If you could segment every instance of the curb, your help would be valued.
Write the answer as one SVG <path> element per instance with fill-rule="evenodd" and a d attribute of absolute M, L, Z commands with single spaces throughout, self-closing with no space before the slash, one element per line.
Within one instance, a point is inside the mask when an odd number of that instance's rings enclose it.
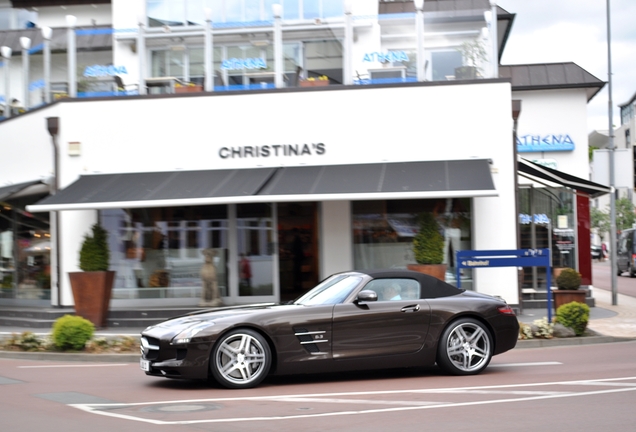
<path fill-rule="evenodd" d="M 586 345 L 606 343 L 627 342 L 636 341 L 636 338 L 618 337 L 597 335 L 599 336 L 589 336 L 565 338 L 541 339 L 536 339 L 518 340 L 515 349 L 535 348 L 548 347 L 567 346 Z"/>
<path fill-rule="evenodd" d="M 140 354 L 127 353 L 117 354 L 62 353 L 7 351 L 0 350 L 0 359 L 19 359 L 33 361 L 87 362 L 102 363 L 135 363 L 139 362 Z M 605 336 L 600 335 L 598 336 L 592 336 L 563 338 L 518 340 L 515 349 L 544 348 L 563 346 L 570 346 L 625 342 L 635 342 L 636 338 Z"/>
<path fill-rule="evenodd" d="M 64 353 L 42 352 L 0 351 L 0 358 L 9 359 L 19 359 L 33 361 L 61 361 L 107 363 L 138 363 L 140 358 L 140 354 L 122 353 L 124 354 L 100 354 L 78 353 Z"/>

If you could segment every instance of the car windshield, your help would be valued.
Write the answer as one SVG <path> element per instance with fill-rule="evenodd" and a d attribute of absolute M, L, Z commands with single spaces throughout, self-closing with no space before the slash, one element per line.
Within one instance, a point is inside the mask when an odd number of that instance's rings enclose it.
<path fill-rule="evenodd" d="M 342 303 L 360 283 L 362 279 L 360 276 L 344 275 L 335 275 L 325 280 L 294 302 L 294 304 L 301 305 L 326 305 Z"/>

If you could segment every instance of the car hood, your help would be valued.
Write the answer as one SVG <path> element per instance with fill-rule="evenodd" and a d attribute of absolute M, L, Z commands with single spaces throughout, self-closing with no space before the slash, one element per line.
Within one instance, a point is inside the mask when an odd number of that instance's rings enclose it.
<path fill-rule="evenodd" d="M 172 318 L 147 328 L 142 332 L 143 334 L 151 332 L 156 333 L 162 329 L 165 331 L 175 331 L 203 322 L 222 322 L 228 319 L 236 320 L 240 316 L 244 320 L 247 315 L 261 314 L 280 310 L 282 308 L 301 307 L 297 305 L 284 305 L 273 303 L 258 304 L 216 308 L 212 310 L 206 310 L 194 312 L 185 315 Z"/>

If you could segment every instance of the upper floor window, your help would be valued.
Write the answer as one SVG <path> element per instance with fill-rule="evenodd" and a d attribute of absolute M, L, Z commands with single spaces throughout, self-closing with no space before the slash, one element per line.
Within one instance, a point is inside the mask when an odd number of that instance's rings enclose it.
<path fill-rule="evenodd" d="M 219 23 L 239 23 L 263 21 L 269 21 L 273 19 L 272 8 L 273 4 L 281 4 L 283 8 L 283 20 L 297 20 L 302 19 L 311 20 L 342 16 L 344 12 L 343 0 L 147 0 L 147 9 L 149 26 L 167 26 L 201 25 L 204 21 L 204 10 L 209 7 L 212 12 L 212 21 Z"/>
<path fill-rule="evenodd" d="M 7 30 L 11 30 L 35 27 L 35 22 L 37 18 L 37 13 L 25 10 L 26 9 L 16 9 L 8 7 L 4 7 L 0 6 L 0 31 Z"/>
<path fill-rule="evenodd" d="M 621 125 L 626 124 L 630 122 L 630 121 L 634 116 L 634 112 L 636 103 L 631 103 L 621 108 Z"/>

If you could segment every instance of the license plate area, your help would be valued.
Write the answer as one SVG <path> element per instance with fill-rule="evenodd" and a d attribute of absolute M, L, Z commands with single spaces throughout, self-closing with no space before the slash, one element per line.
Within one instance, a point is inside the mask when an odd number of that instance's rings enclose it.
<path fill-rule="evenodd" d="M 150 361 L 142 359 L 140 359 L 140 366 L 141 370 L 146 371 L 144 372 L 149 372 L 151 368 L 150 367 Z"/>

